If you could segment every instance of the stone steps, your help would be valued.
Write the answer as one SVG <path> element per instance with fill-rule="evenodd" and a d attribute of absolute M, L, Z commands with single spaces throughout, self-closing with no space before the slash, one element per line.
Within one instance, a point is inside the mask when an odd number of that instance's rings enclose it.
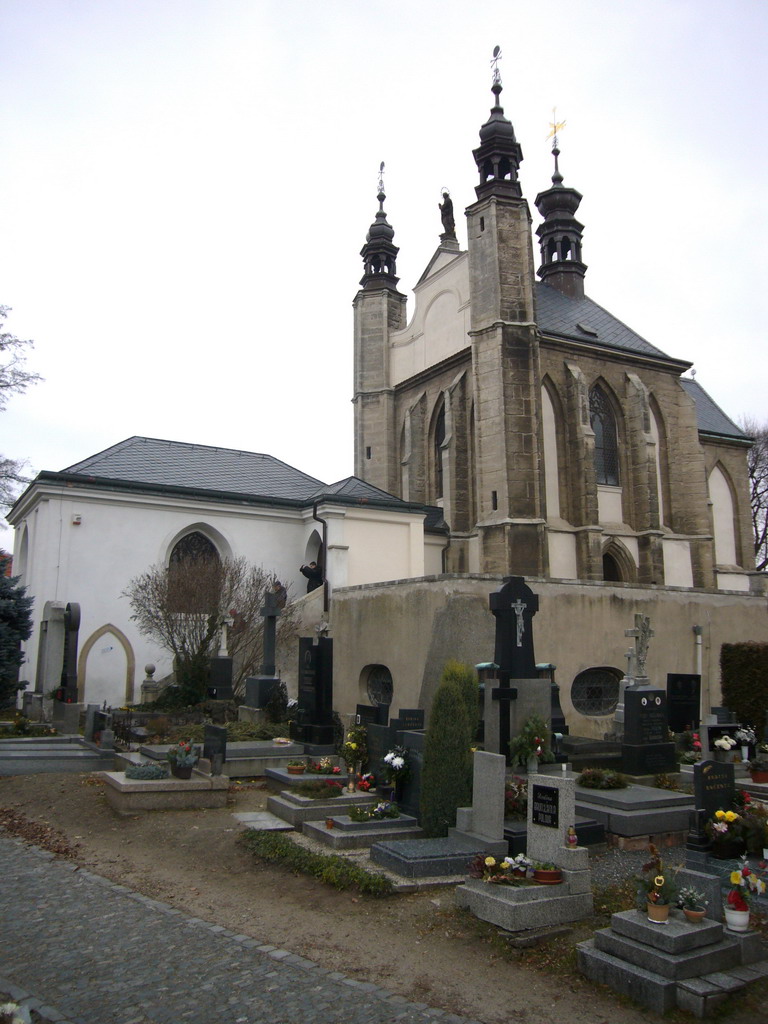
<path fill-rule="evenodd" d="M 327 817 L 345 813 L 350 806 L 363 807 L 372 807 L 377 801 L 377 797 L 357 792 L 353 794 L 343 793 L 338 797 L 327 799 L 312 799 L 284 790 L 280 794 L 268 796 L 267 810 L 288 823 L 299 832 L 306 821 L 324 821 Z"/>
<path fill-rule="evenodd" d="M 709 920 L 696 924 L 689 923 L 680 911 L 671 910 L 668 924 L 656 924 L 648 921 L 645 914 L 638 911 L 628 911 L 613 915 L 610 928 L 597 932 L 593 938 L 577 946 L 578 969 L 589 979 L 606 985 L 656 1013 L 662 1014 L 678 1006 L 701 1018 L 709 1015 L 732 994 L 751 981 L 768 974 L 768 960 L 763 959 L 763 948 L 758 933 L 731 933 L 717 922 Z"/>
<path fill-rule="evenodd" d="M 48 773 L 86 772 L 111 769 L 114 763 L 114 750 L 102 751 L 75 735 L 48 737 L 17 737 L 0 740 L 0 774 L 5 776 Z"/>
<path fill-rule="evenodd" d="M 335 827 L 328 829 L 324 821 L 305 821 L 302 828 L 303 833 L 336 850 L 363 849 L 377 842 L 392 839 L 413 839 L 422 838 L 425 834 L 414 817 L 405 815 L 395 819 L 372 820 L 367 822 L 354 822 L 346 815 L 330 816 Z"/>

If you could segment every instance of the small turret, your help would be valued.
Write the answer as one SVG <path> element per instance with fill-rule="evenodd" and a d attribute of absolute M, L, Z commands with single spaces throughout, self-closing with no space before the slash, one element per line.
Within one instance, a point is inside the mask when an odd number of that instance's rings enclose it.
<path fill-rule="evenodd" d="M 387 221 L 383 203 L 385 198 L 383 178 L 384 162 L 380 164 L 378 198 L 379 208 L 366 236 L 366 241 L 360 253 L 364 263 L 364 275 L 360 282 L 364 289 L 390 288 L 395 291 L 399 279 L 396 275 L 396 259 L 399 249 L 393 242 L 394 230 Z"/>
<path fill-rule="evenodd" d="M 584 298 L 584 278 L 587 267 L 581 260 L 581 249 L 583 226 L 574 216 L 583 197 L 577 190 L 563 186 L 558 161 L 560 152 L 556 133 L 554 134 L 552 152 L 555 164 L 551 188 L 538 194 L 535 200 L 535 205 L 544 219 L 536 232 L 540 240 L 541 264 L 537 272 L 542 281 L 572 298 Z M 555 133 L 559 126 L 554 124 Z"/>
<path fill-rule="evenodd" d="M 500 101 L 502 87 L 498 63 L 501 53 L 497 46 L 494 51 L 492 92 L 494 96 L 494 103 L 489 118 L 480 129 L 480 146 L 472 152 L 480 175 L 480 183 L 475 189 L 478 200 L 493 195 L 521 197 L 522 193 L 518 177 L 519 166 L 523 159 L 522 150 L 516 139 L 512 123 L 505 116 Z"/>

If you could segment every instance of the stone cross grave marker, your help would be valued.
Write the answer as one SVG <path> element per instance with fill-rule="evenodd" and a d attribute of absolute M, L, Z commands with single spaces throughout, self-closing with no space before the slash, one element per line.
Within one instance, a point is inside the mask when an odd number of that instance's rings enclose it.
<path fill-rule="evenodd" d="M 650 625 L 650 617 L 635 613 L 635 625 L 633 629 L 625 630 L 625 636 L 635 638 L 634 676 L 630 676 L 630 685 L 635 686 L 647 685 L 648 679 L 646 672 L 646 661 L 650 640 L 655 634 Z M 628 675 L 633 670 L 628 667 Z"/>
<path fill-rule="evenodd" d="M 511 685 L 510 680 L 530 680 L 538 678 L 533 639 L 533 617 L 538 610 L 539 602 L 538 597 L 527 585 L 522 577 L 506 577 L 501 588 L 489 595 L 489 607 L 495 618 L 495 638 L 494 661 L 497 666 L 498 687 L 490 689 L 490 700 L 498 703 L 495 708 L 488 707 L 486 714 L 486 739 L 491 748 L 507 756 L 509 751 L 511 708 L 510 702 L 516 700 L 518 695 L 517 688 Z M 498 744 L 495 736 L 490 733 L 498 716 Z"/>
<path fill-rule="evenodd" d="M 263 659 L 261 669 L 262 676 L 274 676 L 276 672 L 276 627 L 277 619 L 282 613 L 279 603 L 280 595 L 272 590 L 265 594 L 264 605 L 259 612 L 264 617 L 263 638 Z"/>

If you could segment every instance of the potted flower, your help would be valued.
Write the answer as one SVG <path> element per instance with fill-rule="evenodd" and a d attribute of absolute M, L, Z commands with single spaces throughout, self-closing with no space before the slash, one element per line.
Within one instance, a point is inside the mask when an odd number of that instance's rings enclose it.
<path fill-rule="evenodd" d="M 748 726 L 741 726 L 735 733 L 735 739 L 741 747 L 741 753 L 742 761 L 747 761 L 749 758 L 749 746 L 756 743 L 756 735 L 752 728 Z"/>
<path fill-rule="evenodd" d="M 759 876 L 749 867 L 746 857 L 742 857 L 742 866 L 731 873 L 729 878 L 730 886 L 724 909 L 727 930 L 739 932 L 745 932 L 749 929 L 750 905 L 750 899 L 755 896 L 766 892 L 766 885 L 762 872 Z"/>
<path fill-rule="evenodd" d="M 304 774 L 307 766 L 305 760 L 289 760 L 287 764 L 287 770 L 289 774 L 296 775 Z"/>
<path fill-rule="evenodd" d="M 357 785 L 358 791 L 367 792 L 375 785 L 375 776 L 371 773 L 365 773 L 358 777 Z"/>
<path fill-rule="evenodd" d="M 757 749 L 753 758 L 748 763 L 749 768 L 753 782 L 760 783 L 768 782 L 768 745 L 762 743 Z"/>
<path fill-rule="evenodd" d="M 543 718 L 535 715 L 527 719 L 522 728 L 520 734 L 513 739 L 510 744 L 510 753 L 514 763 L 519 763 L 525 765 L 529 774 L 536 772 L 540 763 L 553 763 L 555 759 L 550 748 L 550 730 Z"/>
<path fill-rule="evenodd" d="M 342 745 L 339 752 L 346 765 L 348 773 L 348 792 L 355 792 L 355 774 L 357 766 L 363 764 L 367 759 L 367 735 L 365 729 L 361 727 L 353 727 L 347 734 L 346 740 Z"/>
<path fill-rule="evenodd" d="M 171 746 L 167 753 L 167 759 L 170 763 L 171 773 L 175 778 L 186 779 L 191 778 L 192 770 L 199 759 L 199 748 L 194 747 L 191 740 L 181 740 L 176 746 Z"/>
<path fill-rule="evenodd" d="M 562 870 L 552 863 L 548 862 L 535 862 L 533 865 L 533 880 L 541 884 L 560 884 L 562 881 Z"/>
<path fill-rule="evenodd" d="M 512 869 L 512 862 L 508 858 L 498 859 L 492 855 L 486 855 L 482 853 L 476 855 L 469 866 L 469 875 L 491 884 L 511 884 L 513 880 Z"/>
<path fill-rule="evenodd" d="M 737 744 L 734 738 L 726 734 L 724 734 L 714 741 L 715 751 L 720 760 L 731 761 L 730 754 Z"/>
<path fill-rule="evenodd" d="M 638 884 L 638 896 L 640 903 L 645 905 L 646 914 L 649 920 L 655 923 L 667 923 L 670 907 L 675 900 L 676 896 L 675 886 L 669 877 L 664 875 L 663 863 L 658 850 L 655 845 L 651 843 L 648 848 L 652 858 L 642 867 L 642 873 L 636 876 Z"/>
<path fill-rule="evenodd" d="M 712 818 L 705 823 L 705 830 L 712 842 L 712 855 L 718 859 L 729 859 L 740 856 L 744 851 L 743 825 L 741 816 L 734 811 L 718 809 Z"/>
<path fill-rule="evenodd" d="M 708 903 L 703 894 L 692 887 L 682 887 L 678 894 L 678 907 L 683 910 L 685 917 L 691 922 L 697 923 L 702 921 L 706 914 L 706 910 Z"/>
<path fill-rule="evenodd" d="M 534 862 L 523 853 L 519 853 L 512 859 L 512 872 L 514 877 L 526 877 L 530 871 L 532 871 Z"/>

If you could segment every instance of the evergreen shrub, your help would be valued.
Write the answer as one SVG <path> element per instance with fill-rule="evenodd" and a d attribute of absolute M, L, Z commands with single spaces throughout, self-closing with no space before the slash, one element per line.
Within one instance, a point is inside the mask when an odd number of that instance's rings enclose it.
<path fill-rule="evenodd" d="M 759 739 L 763 738 L 766 725 L 766 710 L 768 706 L 768 643 L 747 642 L 731 644 L 723 644 L 720 652 L 721 686 L 723 702 L 742 724 L 752 726 Z"/>
<path fill-rule="evenodd" d="M 449 827 L 455 826 L 456 809 L 471 804 L 472 792 L 472 755 L 471 751 L 472 733 L 465 697 L 456 682 L 443 680 L 435 693 L 425 739 L 424 762 L 421 778 L 420 823 L 427 836 L 445 836 Z"/>

